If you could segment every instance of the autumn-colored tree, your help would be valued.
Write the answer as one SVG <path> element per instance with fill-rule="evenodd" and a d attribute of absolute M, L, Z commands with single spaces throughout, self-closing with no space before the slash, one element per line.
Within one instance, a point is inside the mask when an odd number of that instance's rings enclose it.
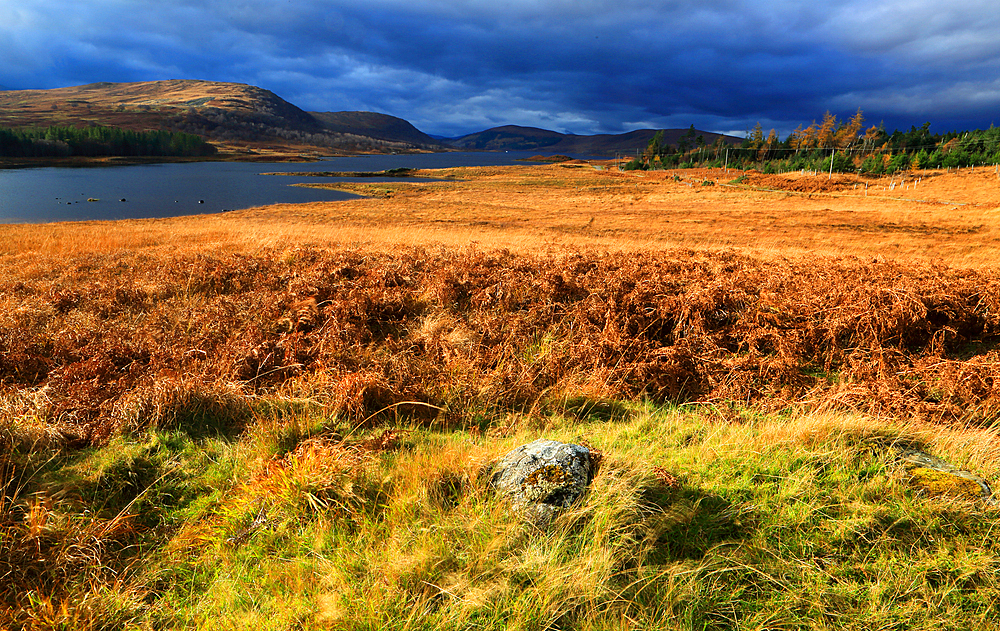
<path fill-rule="evenodd" d="M 881 131 L 878 127 L 873 125 L 865 131 L 863 142 L 864 148 L 868 151 L 873 151 L 876 142 L 881 135 Z"/>
<path fill-rule="evenodd" d="M 819 128 L 814 121 L 809 127 L 805 130 L 808 135 L 808 143 L 805 147 L 811 148 L 819 146 Z"/>
<path fill-rule="evenodd" d="M 817 146 L 818 142 L 817 138 L 818 130 L 815 121 L 809 126 L 800 132 L 797 149 L 809 149 Z"/>
<path fill-rule="evenodd" d="M 780 143 L 776 130 L 772 128 L 769 133 L 767 139 L 763 141 L 762 146 L 758 154 L 758 159 L 763 160 L 769 158 L 773 150 L 777 148 Z"/>
<path fill-rule="evenodd" d="M 865 120 L 861 108 L 859 107 L 855 116 L 851 118 L 847 124 L 842 126 L 836 131 L 835 138 L 835 143 L 838 148 L 848 148 L 857 142 Z"/>
<path fill-rule="evenodd" d="M 837 117 L 828 111 L 824 115 L 823 121 L 817 132 L 816 137 L 818 147 L 823 148 L 828 148 L 833 146 L 837 125 Z"/>
<path fill-rule="evenodd" d="M 747 147 L 751 149 L 760 149 L 764 143 L 763 129 L 761 123 L 758 121 L 753 129 L 747 134 Z"/>
<path fill-rule="evenodd" d="M 802 141 L 803 130 L 801 124 L 796 127 L 787 139 L 788 145 L 792 148 L 798 150 Z"/>

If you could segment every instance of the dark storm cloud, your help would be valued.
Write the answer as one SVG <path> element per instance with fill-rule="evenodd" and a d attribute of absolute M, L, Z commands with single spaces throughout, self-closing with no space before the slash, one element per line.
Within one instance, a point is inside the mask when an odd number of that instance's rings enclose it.
<path fill-rule="evenodd" d="M 823 3 L 776 0 L 645 1 L 625 0 L 484 1 L 372 0 L 361 2 L 307 0 L 214 0 L 202 1 L 100 0 L 84 3 L 61 0 L 0 1 L 0 84 L 13 88 L 54 87 L 92 82 L 192 78 L 257 84 L 308 110 L 366 109 L 396 114 L 433 133 L 459 134 L 509 122 L 579 133 L 617 132 L 640 127 L 687 127 L 740 133 L 758 121 L 783 133 L 821 117 L 827 109 L 846 117 L 861 107 L 870 121 L 905 127 L 931 120 L 937 128 L 988 126 L 1000 104 L 1000 18 L 991 2 L 960 0 L 944 5 L 926 0 L 833 0 Z"/>

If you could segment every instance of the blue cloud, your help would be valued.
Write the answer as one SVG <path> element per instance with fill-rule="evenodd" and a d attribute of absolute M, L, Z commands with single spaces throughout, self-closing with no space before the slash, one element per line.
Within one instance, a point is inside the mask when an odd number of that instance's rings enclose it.
<path fill-rule="evenodd" d="M 793 0 L 550 0 L 468 0 L 371 0 L 361 3 L 338 0 L 225 0 L 97 1 L 35 0 L 0 7 L 0 84 L 13 88 L 45 88 L 94 82 L 194 78 L 257 84 L 311 110 L 370 109 L 405 117 L 427 132 L 455 135 L 505 123 L 542 126 L 577 133 L 617 132 L 638 126 L 688 126 L 724 131 L 747 129 L 757 121 L 785 132 L 830 110 L 845 117 L 861 106 L 870 120 L 904 128 L 929 120 L 941 129 L 989 126 L 1000 103 L 996 80 L 1000 66 L 1000 17 L 991 3 L 980 0 L 955 0 L 946 6 L 927 0 L 832 0 L 820 4 Z"/>

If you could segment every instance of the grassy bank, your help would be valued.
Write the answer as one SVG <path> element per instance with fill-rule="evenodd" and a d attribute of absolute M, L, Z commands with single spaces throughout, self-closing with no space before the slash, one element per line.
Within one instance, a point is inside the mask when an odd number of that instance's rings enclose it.
<path fill-rule="evenodd" d="M 548 415 L 511 415 L 487 431 L 439 431 L 413 424 L 365 431 L 307 406 L 259 404 L 243 432 L 206 435 L 200 423 L 117 438 L 100 448 L 67 451 L 22 444 L 10 453 L 24 497 L 7 511 L 27 511 L 18 524 L 3 526 L 4 600 L 15 628 L 373 628 L 798 629 L 989 629 L 997 625 L 998 547 L 994 533 L 995 511 L 978 502 L 919 494 L 896 458 L 895 446 L 917 446 L 989 475 L 997 475 L 996 434 L 881 422 L 862 417 L 826 414 L 764 415 L 736 407 L 623 405 L 577 399 Z M 539 436 L 589 443 L 605 456 L 587 498 L 543 533 L 524 525 L 483 482 L 480 468 L 509 449 Z"/>

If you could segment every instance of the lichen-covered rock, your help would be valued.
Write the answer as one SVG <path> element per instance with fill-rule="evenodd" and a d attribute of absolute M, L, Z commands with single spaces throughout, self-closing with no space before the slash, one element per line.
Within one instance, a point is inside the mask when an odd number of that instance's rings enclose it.
<path fill-rule="evenodd" d="M 592 476 L 591 453 L 583 446 L 540 439 L 510 451 L 492 470 L 491 483 L 500 492 L 508 496 L 515 508 L 523 512 L 528 520 L 541 527 L 546 526 L 560 510 L 569 507 L 584 495 Z"/>
<path fill-rule="evenodd" d="M 918 450 L 908 449 L 900 451 L 900 457 L 910 475 L 909 483 L 919 491 L 930 496 L 946 496 L 963 498 L 972 500 L 981 499 L 990 504 L 995 504 L 991 488 L 986 481 L 970 472 L 962 470 L 939 458 Z"/>
<path fill-rule="evenodd" d="M 955 475 L 951 473 L 925 467 L 913 467 L 908 469 L 910 474 L 910 484 L 928 496 L 945 496 L 956 497 L 970 500 L 983 499 L 983 491 L 976 481 Z"/>

